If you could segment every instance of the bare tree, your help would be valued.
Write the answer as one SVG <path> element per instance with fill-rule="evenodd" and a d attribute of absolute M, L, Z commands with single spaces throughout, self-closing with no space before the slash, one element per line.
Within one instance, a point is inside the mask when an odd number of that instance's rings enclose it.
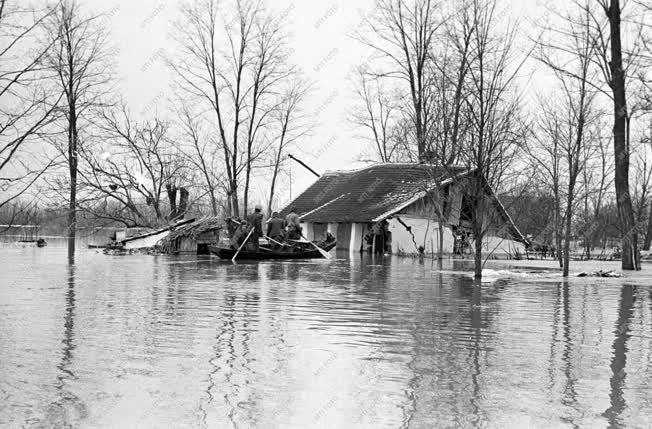
<path fill-rule="evenodd" d="M 473 215 L 471 223 L 474 245 L 474 276 L 481 279 L 483 263 L 483 240 L 488 228 L 492 223 L 490 217 L 492 207 L 486 196 L 488 190 L 499 188 L 504 175 L 525 135 L 520 117 L 520 108 L 514 89 L 514 80 L 523 63 L 519 61 L 514 62 L 513 53 L 513 45 L 515 34 L 515 26 L 508 26 L 503 32 L 497 33 L 498 19 L 495 0 L 472 0 L 469 5 L 468 26 L 473 28 L 469 51 L 473 53 L 469 60 L 468 78 L 467 82 L 468 88 L 464 99 L 470 136 L 469 141 L 465 147 L 463 160 L 468 167 L 476 172 L 477 176 L 469 190 Z"/>
<path fill-rule="evenodd" d="M 569 15 L 562 18 L 565 25 L 545 28 L 547 40 L 555 40 L 550 42 L 539 41 L 537 56 L 539 60 L 552 70 L 560 86 L 560 98 L 558 109 L 560 116 L 562 138 L 560 139 L 567 173 L 564 224 L 563 274 L 565 278 L 569 273 L 571 230 L 575 203 L 578 193 L 578 180 L 587 163 L 587 147 L 586 130 L 595 118 L 593 106 L 596 93 L 591 82 L 595 81 L 595 72 L 592 67 L 595 50 L 591 26 L 591 16 L 587 8 L 582 8 L 579 16 Z"/>
<path fill-rule="evenodd" d="M 652 213 L 652 161 L 650 157 L 652 150 L 648 142 L 650 136 L 644 136 L 634 148 L 633 167 L 634 167 L 633 188 L 634 192 L 633 197 L 634 213 L 636 221 L 640 229 L 645 231 L 642 249 L 649 250 L 652 239 L 652 222 L 649 217 Z M 652 134 L 652 124 L 649 131 Z"/>
<path fill-rule="evenodd" d="M 183 160 L 169 139 L 169 125 L 158 118 L 140 123 L 134 121 L 130 116 L 125 106 L 118 110 L 102 111 L 100 120 L 96 124 L 100 132 L 98 139 L 103 143 L 79 149 L 85 161 L 79 172 L 80 176 L 79 191 L 79 208 L 95 218 L 121 223 L 127 226 L 157 226 L 180 215 L 186 207 L 176 207 L 176 191 L 185 189 L 188 181 L 186 176 L 187 171 Z M 180 206 L 184 205 L 182 196 Z M 169 200 L 166 205 L 166 194 Z"/>
<path fill-rule="evenodd" d="M 203 189 L 200 193 L 208 195 L 212 215 L 216 216 L 219 212 L 219 203 L 218 192 L 224 188 L 223 178 L 218 150 L 219 146 L 212 137 L 208 136 L 203 126 L 202 122 L 186 103 L 182 103 L 182 106 L 178 113 L 181 132 L 181 137 L 177 143 L 177 149 L 184 158 L 186 163 L 194 168 L 198 173 L 198 180 L 204 183 L 197 188 Z"/>
<path fill-rule="evenodd" d="M 80 150 L 83 144 L 82 131 L 93 108 L 101 104 L 103 98 L 106 94 L 106 87 L 111 77 L 107 50 L 106 31 L 99 21 L 100 15 L 85 15 L 76 0 L 65 0 L 56 4 L 53 14 L 49 18 L 47 23 L 50 35 L 54 38 L 53 48 L 48 51 L 45 62 L 46 66 L 53 72 L 55 85 L 64 98 L 60 109 L 65 121 L 65 129 L 66 143 L 57 145 L 65 158 L 68 169 L 68 233 L 73 252 L 77 218 L 77 188 Z"/>
<path fill-rule="evenodd" d="M 387 61 L 369 73 L 376 77 L 394 80 L 397 87 L 409 98 L 410 102 L 405 108 L 412 125 L 409 130 L 413 131 L 417 155 L 420 160 L 426 159 L 431 151 L 429 144 L 432 133 L 429 126 L 434 111 L 431 107 L 431 71 L 432 53 L 435 49 L 436 35 L 443 22 L 442 18 L 437 15 L 437 4 L 431 0 L 381 0 L 376 4 L 375 13 L 364 20 L 369 34 L 358 34 L 357 39 L 381 55 Z"/>
<path fill-rule="evenodd" d="M 640 252 L 638 246 L 638 233 L 635 220 L 629 185 L 630 152 L 629 137 L 629 129 L 630 113 L 628 109 L 626 89 L 626 66 L 623 62 L 623 48 L 621 36 L 621 8 L 619 0 L 599 0 L 600 5 L 607 19 L 609 31 L 607 36 L 598 17 L 592 16 L 597 29 L 596 36 L 601 44 L 600 56 L 603 73 L 612 93 L 614 124 L 613 128 L 614 144 L 616 201 L 618 209 L 620 228 L 622 236 L 622 270 L 640 270 Z"/>
<path fill-rule="evenodd" d="M 600 115 L 600 121 L 588 129 L 587 141 L 592 143 L 585 146 L 584 156 L 588 164 L 583 168 L 582 179 L 584 190 L 583 199 L 584 207 L 580 232 L 584 239 L 585 254 L 587 259 L 591 259 L 591 253 L 597 239 L 601 234 L 604 238 L 604 231 L 600 231 L 599 225 L 605 202 L 608 197 L 609 190 L 613 185 L 613 162 L 609 146 L 611 142 L 610 136 L 608 137 L 603 135 L 604 128 L 601 120 L 603 115 Z"/>
<path fill-rule="evenodd" d="M 250 106 L 245 110 L 248 116 L 246 145 L 247 151 L 243 205 L 245 216 L 248 211 L 251 174 L 255 162 L 270 146 L 265 144 L 256 147 L 257 139 L 267 127 L 271 117 L 277 108 L 279 101 L 275 93 L 284 80 L 294 75 L 294 69 L 287 65 L 288 48 L 283 35 L 281 22 L 269 16 L 263 16 L 264 11 L 258 9 L 252 17 L 255 25 L 253 60 L 253 77 L 250 85 L 251 99 Z M 287 114 L 285 119 L 290 120 L 291 115 Z M 289 111 L 286 104 L 282 110 Z M 279 102 L 287 104 L 287 99 Z"/>
<path fill-rule="evenodd" d="M 237 1 L 233 11 L 213 0 L 196 0 L 183 6 L 181 10 L 182 17 L 176 24 L 176 40 L 180 48 L 180 58 L 168 63 L 177 76 L 177 83 L 181 92 L 209 108 L 213 116 L 210 122 L 216 131 L 223 156 L 230 213 L 234 216 L 240 216 L 240 185 L 242 172 L 245 177 L 244 210 L 247 211 L 250 175 L 255 163 L 268 148 L 266 139 L 262 135 L 278 100 L 274 93 L 291 69 L 287 64 L 288 57 L 280 19 L 274 17 L 256 0 Z"/>
<path fill-rule="evenodd" d="M 649 201 L 652 184 L 652 163 L 649 158 L 649 155 L 645 152 L 640 152 L 635 154 L 634 161 L 634 191 L 633 195 L 634 209 L 634 213 L 636 221 L 639 225 L 643 225 L 645 222 L 649 205 Z"/>
<path fill-rule="evenodd" d="M 287 150 L 301 138 L 309 133 L 311 129 L 310 121 L 304 113 L 301 108 L 304 101 L 309 92 L 310 86 L 299 80 L 289 85 L 286 89 L 281 102 L 272 115 L 277 131 L 273 138 L 272 149 L 271 153 L 272 157 L 272 174 L 268 202 L 267 213 L 271 216 L 273 206 L 276 193 L 277 180 L 286 159 Z"/>
<path fill-rule="evenodd" d="M 352 123 L 363 130 L 361 138 L 369 141 L 372 148 L 373 158 L 385 163 L 400 160 L 402 145 L 397 137 L 397 128 L 400 126 L 398 120 L 400 116 L 399 106 L 395 96 L 390 95 L 382 84 L 381 79 L 372 76 L 361 67 L 357 72 L 358 81 L 355 91 L 360 103 L 353 109 L 351 116 Z"/>
<path fill-rule="evenodd" d="M 28 207 L 24 204 L 13 204 L 20 197 L 57 161 L 52 158 L 40 162 L 37 148 L 48 125 L 57 118 L 55 112 L 61 96 L 52 95 L 44 83 L 48 71 L 43 69 L 43 61 L 56 39 L 40 47 L 38 41 L 45 29 L 44 23 L 53 15 L 52 9 L 38 10 L 5 0 L 0 0 L 0 97 L 2 101 L 0 112 L 0 190 L 3 194 L 0 198 L 0 209 L 10 203 L 14 209 L 20 207 L 15 214 Z M 28 148 L 30 156 L 25 156 Z"/>
<path fill-rule="evenodd" d="M 545 99 L 540 99 L 537 109 L 539 113 L 529 144 L 525 146 L 529 162 L 538 181 L 551 192 L 553 201 L 552 214 L 552 224 L 548 227 L 552 229 L 555 246 L 557 250 L 556 254 L 559 266 L 563 268 L 562 247 L 562 200 L 563 196 L 562 191 L 565 186 L 563 162 L 562 139 L 562 123 L 551 100 Z"/>
<path fill-rule="evenodd" d="M 468 15 L 473 9 L 468 1 L 460 3 L 454 14 L 446 20 L 442 46 L 438 46 L 431 54 L 433 58 L 430 67 L 432 76 L 431 80 L 433 89 L 430 94 L 432 99 L 431 104 L 433 111 L 431 118 L 431 146 L 435 156 L 441 165 L 452 165 L 460 160 L 460 152 L 469 131 L 468 123 L 464 120 L 465 114 L 465 99 L 468 88 L 467 81 L 469 70 L 469 62 L 472 55 L 471 48 L 472 39 L 476 28 Z"/>

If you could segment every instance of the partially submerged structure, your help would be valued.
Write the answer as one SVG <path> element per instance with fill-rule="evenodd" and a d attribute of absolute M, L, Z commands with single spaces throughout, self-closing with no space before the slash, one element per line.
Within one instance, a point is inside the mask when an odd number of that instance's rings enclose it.
<path fill-rule="evenodd" d="M 328 231 L 337 237 L 337 249 L 358 252 L 369 247 L 368 239 L 375 225 L 382 222 L 391 235 L 391 252 L 396 253 L 439 253 L 439 222 L 443 227 L 443 254 L 470 252 L 472 248 L 471 224 L 474 210 L 471 205 L 470 191 L 476 180 L 481 180 L 488 213 L 483 243 L 485 252 L 490 252 L 497 256 L 524 254 L 526 241 L 493 191 L 485 181 L 471 170 L 461 167 L 445 167 L 422 164 L 392 164 L 386 163 L 351 171 L 327 172 L 285 208 L 282 214 L 287 214 L 291 208 L 295 208 L 301 219 L 304 234 L 309 240 L 318 239 Z"/>
<path fill-rule="evenodd" d="M 207 217 L 197 220 L 193 219 L 183 220 L 169 226 L 147 232 L 117 241 L 124 249 L 129 250 L 151 248 L 157 252 L 164 253 L 187 253 L 208 254 L 208 245 L 217 242 L 219 237 L 219 231 L 224 227 L 224 222 L 220 219 L 216 217 Z"/>
<path fill-rule="evenodd" d="M 172 231 L 157 244 L 157 250 L 166 253 L 186 253 L 209 254 L 209 245 L 219 242 L 219 234 L 224 226 L 224 221 L 217 217 L 206 217 L 176 228 Z"/>

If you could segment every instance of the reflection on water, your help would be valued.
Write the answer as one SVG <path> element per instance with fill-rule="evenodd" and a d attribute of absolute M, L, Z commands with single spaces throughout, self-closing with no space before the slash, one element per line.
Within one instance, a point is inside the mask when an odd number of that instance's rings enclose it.
<path fill-rule="evenodd" d="M 626 279 L 574 279 L 565 283 L 546 275 L 478 283 L 461 271 L 464 263 L 388 258 L 348 259 L 234 264 L 204 257 L 109 256 L 79 248 L 74 256 L 57 244 L 44 248 L 0 247 L 0 319 L 3 325 L 0 334 L 0 426 L 69 427 L 471 427 L 548 426 L 561 427 L 645 427 L 650 425 L 652 386 L 652 280 L 643 272 Z"/>

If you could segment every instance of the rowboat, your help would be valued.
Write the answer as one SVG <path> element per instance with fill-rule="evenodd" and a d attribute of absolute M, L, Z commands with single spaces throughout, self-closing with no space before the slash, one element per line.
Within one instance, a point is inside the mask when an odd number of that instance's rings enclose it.
<path fill-rule="evenodd" d="M 311 242 L 296 241 L 291 244 L 286 246 L 273 248 L 260 245 L 258 252 L 242 249 L 237 256 L 237 260 L 256 260 L 279 259 L 311 259 L 324 257 L 320 251 L 316 249 Z M 232 259 L 238 250 L 226 245 L 218 244 L 213 245 L 208 245 L 209 252 L 213 255 L 217 256 L 222 259 Z M 320 247 L 323 251 L 327 252 L 335 247 L 336 241 L 331 241 L 314 244 Z"/>

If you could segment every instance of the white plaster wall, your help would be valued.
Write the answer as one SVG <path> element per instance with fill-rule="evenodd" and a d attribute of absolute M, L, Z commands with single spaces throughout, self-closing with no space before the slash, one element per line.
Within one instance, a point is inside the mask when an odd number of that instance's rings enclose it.
<path fill-rule="evenodd" d="M 359 253 L 362 243 L 362 239 L 366 225 L 362 223 L 353 223 L 351 227 L 351 234 L 349 250 L 350 253 Z"/>
<path fill-rule="evenodd" d="M 500 256 L 505 257 L 509 255 L 514 256 L 517 251 L 522 255 L 525 255 L 525 246 L 524 244 L 513 240 L 501 238 L 497 236 L 490 235 L 486 235 L 483 240 L 483 252 L 488 255 L 491 251 L 493 256 Z"/>
<path fill-rule="evenodd" d="M 125 249 L 135 249 L 154 246 L 160 240 L 167 236 L 170 232 L 169 229 L 156 234 L 149 236 L 128 241 L 125 244 Z"/>
<path fill-rule="evenodd" d="M 334 236 L 337 237 L 337 235 L 338 223 L 328 223 L 327 230 L 330 233 Z"/>
<path fill-rule="evenodd" d="M 399 217 L 406 225 L 410 226 L 417 248 L 415 246 L 412 235 L 408 232 L 404 226 L 395 219 L 389 219 L 389 229 L 392 234 L 392 253 L 402 252 L 411 253 L 418 253 L 417 246 L 425 246 L 425 253 L 438 253 L 439 237 L 438 222 L 431 220 L 403 215 Z M 452 232 L 448 227 L 443 227 L 444 239 L 444 253 L 453 253 L 454 238 Z"/>
<path fill-rule="evenodd" d="M 300 225 L 302 229 L 302 232 L 303 236 L 309 240 L 314 240 L 314 233 L 313 224 L 309 222 L 301 222 Z"/>

